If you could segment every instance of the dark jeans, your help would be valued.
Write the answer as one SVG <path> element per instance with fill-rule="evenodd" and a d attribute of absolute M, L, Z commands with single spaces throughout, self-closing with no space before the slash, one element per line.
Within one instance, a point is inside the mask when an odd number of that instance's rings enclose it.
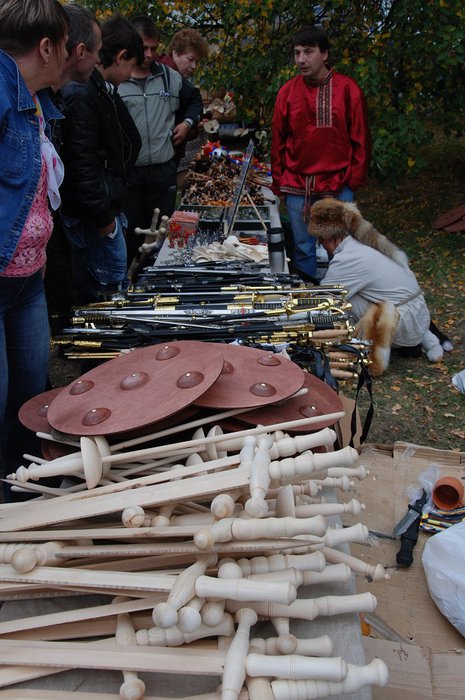
<path fill-rule="evenodd" d="M 292 263 L 293 267 L 297 273 L 301 271 L 308 277 L 315 278 L 317 274 L 316 239 L 309 232 L 311 228 L 304 220 L 304 213 L 305 197 L 302 195 L 296 195 L 286 194 L 286 205 L 290 224 L 292 229 L 294 248 L 292 256 Z M 341 192 L 333 196 L 339 200 L 351 202 L 354 198 L 352 190 L 346 185 Z M 313 195 L 311 204 L 321 198 L 317 195 Z"/>
<path fill-rule="evenodd" d="M 74 300 L 71 261 L 72 254 L 70 244 L 65 233 L 60 215 L 56 215 L 52 235 L 47 245 L 47 262 L 44 283 L 48 309 L 52 335 L 57 334 L 61 329 L 69 324 L 69 319 Z"/>
<path fill-rule="evenodd" d="M 149 228 L 152 220 L 154 208 L 160 209 L 160 216 L 164 215 L 171 216 L 174 211 L 176 203 L 176 190 L 177 168 L 174 158 L 166 163 L 145 166 L 135 167 L 129 176 L 128 185 L 128 192 L 125 205 L 123 209 L 128 220 L 128 227 L 126 235 L 128 265 L 137 254 L 138 249 L 144 241 L 144 237 L 133 233 L 136 227 L 143 229 Z"/>
<path fill-rule="evenodd" d="M 124 215 L 120 214 L 116 219 L 116 229 L 111 235 L 101 236 L 93 223 L 88 221 L 63 216 L 63 224 L 66 234 L 71 245 L 73 280 L 75 295 L 75 304 L 80 305 L 86 305 L 127 287 L 127 259 L 124 232 L 126 221 Z"/>
<path fill-rule="evenodd" d="M 0 277 L 0 438 L 4 474 L 10 473 L 23 464 L 22 454 L 26 453 L 39 454 L 39 442 L 35 434 L 21 424 L 18 418 L 18 411 L 25 402 L 46 390 L 48 377 L 49 347 L 49 324 L 42 275 L 40 271 L 31 276 L 18 278 Z"/>

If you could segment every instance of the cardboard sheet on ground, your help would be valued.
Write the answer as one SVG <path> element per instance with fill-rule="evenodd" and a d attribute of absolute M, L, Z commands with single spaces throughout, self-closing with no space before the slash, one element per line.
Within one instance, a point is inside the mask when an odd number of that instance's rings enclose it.
<path fill-rule="evenodd" d="M 414 552 L 414 562 L 410 568 L 402 569 L 396 565 L 396 556 L 400 545 L 398 541 L 379 538 L 374 546 L 351 545 L 351 553 L 369 563 L 382 563 L 391 575 L 390 581 L 371 583 L 360 577 L 357 578 L 357 592 L 371 591 L 378 598 L 378 606 L 371 618 L 371 634 L 363 638 L 367 663 L 377 655 L 386 662 L 390 670 L 390 681 L 386 688 L 373 688 L 373 700 L 398 700 L 407 696 L 411 700 L 457 700 L 464 697 L 465 677 L 465 640 L 439 611 L 430 596 L 421 561 L 422 551 L 427 538 L 434 536 L 421 530 Z M 368 478 L 356 485 L 359 500 L 368 504 L 362 521 L 372 530 L 390 534 L 394 526 L 406 512 L 408 504 L 407 489 L 430 464 L 438 464 L 442 475 L 451 475 L 465 479 L 465 453 L 440 450 L 398 442 L 391 446 L 366 446 L 359 461 L 371 470 Z"/>

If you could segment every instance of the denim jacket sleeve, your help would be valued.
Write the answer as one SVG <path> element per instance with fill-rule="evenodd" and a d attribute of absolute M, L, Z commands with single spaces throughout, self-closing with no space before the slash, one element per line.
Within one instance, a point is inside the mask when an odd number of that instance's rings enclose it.
<path fill-rule="evenodd" d="M 9 263 L 15 251 L 36 192 L 41 170 L 41 154 L 38 121 L 35 115 L 35 107 L 27 87 L 14 60 L 7 54 L 0 50 L 0 157 L 1 161 L 0 174 L 0 271 L 4 270 Z M 47 95 L 40 92 L 39 96 L 47 124 L 50 119 L 60 118 L 60 114 L 47 99 Z"/>

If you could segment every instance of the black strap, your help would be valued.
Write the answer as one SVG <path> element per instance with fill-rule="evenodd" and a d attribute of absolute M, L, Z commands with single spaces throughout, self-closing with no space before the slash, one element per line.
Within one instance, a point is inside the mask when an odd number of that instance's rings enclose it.
<path fill-rule="evenodd" d="M 165 65 L 161 63 L 159 65 L 161 66 L 162 70 L 162 77 L 165 93 L 169 93 L 170 84 L 170 80 L 169 71 Z"/>
<path fill-rule="evenodd" d="M 337 392 L 339 389 L 337 380 L 332 375 L 330 370 L 328 357 L 320 350 L 315 348 L 290 345 L 287 349 L 289 356 L 295 363 L 311 372 L 312 374 L 326 383 Z"/>
<path fill-rule="evenodd" d="M 361 390 L 365 386 L 370 399 L 370 404 L 364 419 L 362 429 L 362 433 L 360 439 L 360 443 L 366 442 L 374 413 L 374 409 L 372 389 L 372 379 L 367 367 L 363 361 L 363 354 L 356 348 L 348 344 L 340 344 L 334 348 L 354 354 L 358 359 L 360 366 L 360 371 L 357 385 L 354 409 L 351 418 L 351 437 L 349 445 L 353 447 L 353 442 L 357 429 L 357 410 L 358 398 Z"/>

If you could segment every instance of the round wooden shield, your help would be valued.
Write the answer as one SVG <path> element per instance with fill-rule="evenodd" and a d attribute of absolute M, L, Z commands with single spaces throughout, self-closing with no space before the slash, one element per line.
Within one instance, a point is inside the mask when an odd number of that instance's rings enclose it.
<path fill-rule="evenodd" d="M 192 420 L 202 410 L 197 406 L 192 404 L 184 408 L 157 422 L 126 432 L 118 434 L 114 439 L 109 441 L 110 445 L 134 439 L 163 431 L 167 429 L 187 423 Z"/>
<path fill-rule="evenodd" d="M 261 406 L 287 398 L 300 389 L 304 382 L 304 374 L 301 368 L 290 360 L 280 355 L 260 349 L 231 344 L 227 345 L 214 343 L 205 345 L 215 345 L 223 355 L 224 361 L 221 373 L 217 380 L 195 403 L 201 406 L 227 409 L 253 407 Z"/>
<path fill-rule="evenodd" d="M 342 401 L 336 392 L 324 382 L 308 372 L 304 372 L 304 387 L 308 389 L 308 393 L 277 404 L 267 406 L 238 415 L 237 419 L 249 425 L 268 425 L 315 416 L 322 416 L 343 410 Z M 321 421 L 310 426 L 301 426 L 292 430 L 292 432 L 313 432 L 332 425 L 337 421 L 333 419 L 322 419 Z"/>
<path fill-rule="evenodd" d="M 433 222 L 432 227 L 436 229 L 441 229 L 452 224 L 465 216 L 465 205 L 460 205 L 438 216 Z M 463 230 L 461 229 L 454 229 L 457 230 Z"/>
<path fill-rule="evenodd" d="M 86 373 L 60 392 L 47 416 L 51 426 L 61 432 L 79 436 L 108 435 L 131 431 L 162 420 L 195 401 L 216 381 L 223 367 L 223 356 L 219 347 L 198 341 L 178 341 L 139 348 L 102 364 Z"/>
<path fill-rule="evenodd" d="M 55 388 L 34 396 L 22 405 L 18 413 L 18 417 L 23 426 L 34 432 L 50 432 L 50 425 L 48 419 L 48 411 L 51 403 L 59 394 L 63 388 Z"/>

